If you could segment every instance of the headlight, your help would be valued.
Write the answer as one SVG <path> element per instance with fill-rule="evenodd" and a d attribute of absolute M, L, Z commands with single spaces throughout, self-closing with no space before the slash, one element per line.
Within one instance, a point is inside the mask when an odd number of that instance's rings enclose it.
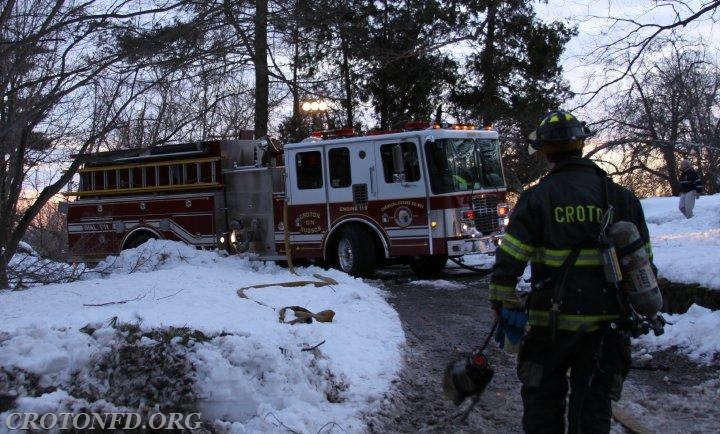
<path fill-rule="evenodd" d="M 220 236 L 219 240 L 221 245 L 224 245 L 226 240 L 225 237 L 226 236 Z"/>
<path fill-rule="evenodd" d="M 237 243 L 237 238 L 235 230 L 233 230 L 230 235 L 230 243 L 233 244 L 233 245 Z"/>
<path fill-rule="evenodd" d="M 497 213 L 499 217 L 507 217 L 509 213 L 509 205 L 506 203 L 499 203 L 497 206 Z"/>

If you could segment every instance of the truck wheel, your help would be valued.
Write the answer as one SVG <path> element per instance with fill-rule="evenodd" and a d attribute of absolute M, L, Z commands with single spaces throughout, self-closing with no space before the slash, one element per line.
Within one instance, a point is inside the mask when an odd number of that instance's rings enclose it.
<path fill-rule="evenodd" d="M 348 227 L 343 229 L 337 244 L 337 261 L 339 269 L 355 277 L 372 277 L 377 261 L 375 254 L 374 243 L 370 235 L 364 230 L 354 227 Z"/>
<path fill-rule="evenodd" d="M 124 245 L 123 250 L 134 248 L 138 247 L 143 244 L 147 241 L 151 239 L 158 239 L 153 235 L 146 232 L 142 232 L 131 237 Z"/>
<path fill-rule="evenodd" d="M 419 277 L 436 277 L 442 274 L 442 272 L 445 267 L 448 260 L 448 255 L 424 255 L 414 258 L 413 261 L 409 264 L 414 273 Z"/>

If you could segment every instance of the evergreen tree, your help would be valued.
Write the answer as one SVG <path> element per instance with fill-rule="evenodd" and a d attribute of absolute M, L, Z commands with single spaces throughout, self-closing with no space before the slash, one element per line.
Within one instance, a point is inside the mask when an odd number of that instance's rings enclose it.
<path fill-rule="evenodd" d="M 492 124 L 501 132 L 506 149 L 506 169 L 516 189 L 539 176 L 537 165 L 529 165 L 523 138 L 536 127 L 539 118 L 549 110 L 559 107 L 570 95 L 568 84 L 562 81 L 562 67 L 559 63 L 565 45 L 577 31 L 560 22 L 545 23 L 539 20 L 535 14 L 531 2 L 522 0 L 477 0 L 467 3 L 460 21 L 476 31 L 477 37 L 472 44 L 474 51 L 468 56 L 465 68 L 467 78 L 452 89 L 451 98 L 457 118 L 482 120 L 484 124 Z"/>
<path fill-rule="evenodd" d="M 369 2 L 368 6 L 373 9 L 368 29 L 369 36 L 364 54 L 369 66 L 364 78 L 365 98 L 371 101 L 381 128 L 388 128 L 398 121 L 418 119 L 430 119 L 441 101 L 444 93 L 455 80 L 456 62 L 447 54 L 435 48 L 439 36 L 443 37 L 450 34 L 448 17 L 439 1 L 407 1 L 391 1 Z"/>

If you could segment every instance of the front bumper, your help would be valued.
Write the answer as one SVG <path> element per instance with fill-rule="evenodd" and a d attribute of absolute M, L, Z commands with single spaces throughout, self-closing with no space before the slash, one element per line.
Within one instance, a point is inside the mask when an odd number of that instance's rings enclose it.
<path fill-rule="evenodd" d="M 502 233 L 496 233 L 488 236 L 469 238 L 451 240 L 447 241 L 447 251 L 449 257 L 454 257 L 472 254 L 493 254 L 496 250 L 502 236 Z"/>

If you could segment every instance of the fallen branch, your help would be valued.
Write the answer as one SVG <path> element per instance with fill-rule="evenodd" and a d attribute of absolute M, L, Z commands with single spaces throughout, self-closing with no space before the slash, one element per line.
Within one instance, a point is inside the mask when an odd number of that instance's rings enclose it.
<path fill-rule="evenodd" d="M 124 300 L 108 302 L 104 303 L 92 304 L 83 304 L 83 306 L 92 307 L 97 307 L 111 305 L 120 304 L 124 304 L 128 302 L 135 301 L 137 301 L 142 299 L 148 294 L 142 294 L 132 299 L 128 299 Z"/>
<path fill-rule="evenodd" d="M 323 341 L 314 346 L 305 348 L 302 348 L 301 351 L 311 351 L 317 348 L 326 342 L 324 339 Z"/>
<path fill-rule="evenodd" d="M 172 294 L 158 298 L 156 298 L 156 300 L 160 300 L 172 297 L 176 295 L 185 290 L 184 288 L 183 288 Z"/>
<path fill-rule="evenodd" d="M 340 426 L 340 425 L 333 421 L 331 421 L 322 426 L 317 432 L 318 434 L 322 432 L 325 428 L 329 427 L 328 433 L 329 432 L 331 432 L 330 429 L 336 427 L 343 431 L 344 432 L 348 432 Z"/>
<path fill-rule="evenodd" d="M 300 432 L 294 430 L 289 427 L 282 422 L 274 413 L 270 412 L 265 415 L 265 419 L 267 419 L 267 416 L 271 416 L 284 428 L 290 432 L 296 434 L 300 434 Z"/>

